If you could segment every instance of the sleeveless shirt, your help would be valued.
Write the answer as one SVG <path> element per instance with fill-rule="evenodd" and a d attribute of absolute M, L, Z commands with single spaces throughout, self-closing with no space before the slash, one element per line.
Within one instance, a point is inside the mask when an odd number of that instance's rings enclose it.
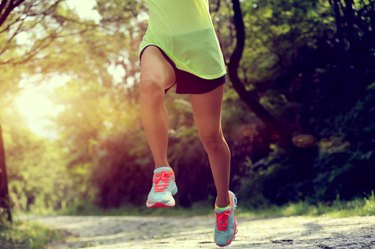
<path fill-rule="evenodd" d="M 218 78 L 226 74 L 226 69 L 223 56 L 215 31 L 209 10 L 209 5 L 208 0 L 146 0 L 149 16 L 147 29 L 140 44 L 138 54 L 147 46 L 154 45 L 162 49 L 175 64 L 178 69 L 188 72 L 205 79 L 213 79 Z"/>

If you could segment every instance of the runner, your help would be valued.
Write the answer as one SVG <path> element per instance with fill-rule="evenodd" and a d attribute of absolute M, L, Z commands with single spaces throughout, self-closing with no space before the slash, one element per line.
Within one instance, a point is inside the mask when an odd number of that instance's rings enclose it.
<path fill-rule="evenodd" d="M 229 190 L 230 151 L 223 135 L 221 124 L 221 111 L 226 71 L 224 60 L 214 28 L 210 14 L 208 0 L 146 0 L 149 12 L 148 27 L 139 48 L 139 56 L 141 65 L 140 90 L 140 107 L 142 124 L 152 153 L 155 165 L 152 188 L 147 199 L 146 206 L 150 208 L 172 207 L 176 204 L 173 197 L 178 190 L 175 180 L 174 173 L 167 158 L 168 142 L 168 122 L 167 111 L 164 101 L 164 96 L 171 87 L 176 84 L 176 94 L 187 94 L 192 106 L 195 123 L 198 129 L 200 139 L 207 153 L 217 192 L 215 207 L 216 221 L 214 232 L 215 243 L 220 246 L 227 246 L 232 242 L 237 232 L 237 225 L 234 214 L 237 200 L 234 193 Z"/>

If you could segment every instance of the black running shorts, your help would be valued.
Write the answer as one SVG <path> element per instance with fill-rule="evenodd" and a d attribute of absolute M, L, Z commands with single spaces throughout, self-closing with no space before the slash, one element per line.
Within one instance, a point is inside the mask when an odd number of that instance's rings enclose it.
<path fill-rule="evenodd" d="M 212 79 L 204 79 L 195 75 L 182 70 L 178 69 L 175 64 L 166 54 L 162 49 L 157 46 L 153 45 L 148 46 L 154 46 L 159 49 L 165 58 L 170 64 L 173 68 L 175 72 L 176 78 L 176 94 L 200 94 L 209 92 L 213 90 L 219 86 L 225 83 L 226 79 L 225 75 L 218 78 Z M 139 60 L 141 61 L 142 56 L 144 51 L 147 46 L 141 51 Z M 172 86 L 164 91 L 167 92 L 170 88 L 174 86 L 173 84 Z"/>

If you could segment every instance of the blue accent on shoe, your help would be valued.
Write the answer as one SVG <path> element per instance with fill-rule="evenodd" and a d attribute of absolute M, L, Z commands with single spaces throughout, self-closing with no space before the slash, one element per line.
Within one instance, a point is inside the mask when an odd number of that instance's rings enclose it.
<path fill-rule="evenodd" d="M 173 170 L 169 167 L 164 166 L 154 169 L 153 185 L 148 195 L 146 206 L 149 208 L 155 208 L 172 207 L 175 205 L 175 201 L 173 197 L 177 192 L 178 190 L 177 186 L 175 182 L 175 178 Z"/>
<path fill-rule="evenodd" d="M 154 173 L 159 173 L 163 171 L 167 171 L 169 172 L 174 170 L 170 167 L 168 166 L 161 166 L 163 167 L 158 167 L 154 169 L 153 173 L 156 174 Z"/>
<path fill-rule="evenodd" d="M 230 200 L 231 205 L 231 209 L 218 211 L 215 208 L 216 219 L 214 233 L 214 240 L 216 244 L 217 245 L 221 247 L 226 246 L 228 246 L 234 240 L 237 233 L 237 224 L 234 213 L 237 206 L 237 199 L 234 193 L 230 191 L 229 191 L 231 202 Z M 222 222 L 226 223 L 220 231 L 218 227 L 218 223 L 222 224 L 220 223 Z M 222 220 L 217 220 L 219 219 L 224 219 Z M 226 227 L 224 226 L 227 225 Z"/>

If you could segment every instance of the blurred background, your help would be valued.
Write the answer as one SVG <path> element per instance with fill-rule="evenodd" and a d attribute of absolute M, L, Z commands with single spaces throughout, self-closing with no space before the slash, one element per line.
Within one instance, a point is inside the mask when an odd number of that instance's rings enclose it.
<path fill-rule="evenodd" d="M 228 68 L 228 74 L 223 111 L 223 130 L 232 152 L 231 189 L 237 193 L 242 207 L 259 208 L 300 202 L 314 204 L 368 198 L 375 187 L 375 0 L 216 0 L 209 2 L 212 16 Z M 151 184 L 153 162 L 140 122 L 137 103 L 139 74 L 138 46 L 147 26 L 147 11 L 143 1 L 133 0 L 19 0 L 1 0 L 0 7 L 0 117 L 5 157 L 1 157 L 1 194 L 3 207 L 9 205 L 16 211 L 45 213 L 66 210 L 81 212 L 89 207 L 108 209 L 130 206 L 143 207 Z M 175 171 L 179 189 L 177 200 L 178 206 L 188 208 L 200 205 L 211 207 L 216 194 L 207 157 L 199 140 L 187 98 L 170 93 L 166 97 L 170 122 L 170 144 L 169 157 Z"/>

